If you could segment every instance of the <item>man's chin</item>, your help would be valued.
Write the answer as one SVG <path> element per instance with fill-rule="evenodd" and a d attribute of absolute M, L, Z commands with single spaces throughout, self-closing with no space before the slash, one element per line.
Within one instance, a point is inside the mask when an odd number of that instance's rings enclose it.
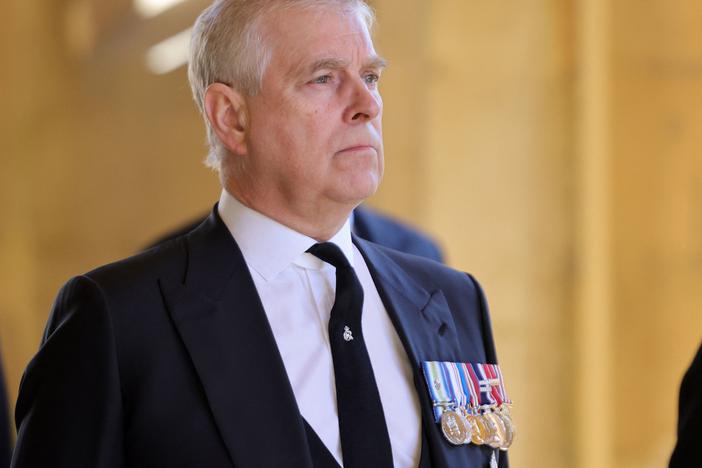
<path fill-rule="evenodd" d="M 350 192 L 338 193 L 338 192 L 334 194 L 333 199 L 337 204 L 345 206 L 350 211 L 356 207 L 361 204 L 367 199 L 374 195 L 375 190 L 371 191 L 366 191 L 360 192 L 360 191 L 349 193 Z"/>
<path fill-rule="evenodd" d="M 380 178 L 375 171 L 363 171 L 362 173 L 358 173 L 341 181 L 332 188 L 337 194 L 339 200 L 349 204 L 358 204 L 375 194 L 380 184 Z"/>

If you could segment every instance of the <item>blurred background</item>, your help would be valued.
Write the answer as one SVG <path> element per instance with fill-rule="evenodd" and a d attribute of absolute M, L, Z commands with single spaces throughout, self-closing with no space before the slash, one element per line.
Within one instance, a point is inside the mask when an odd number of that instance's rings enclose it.
<path fill-rule="evenodd" d="M 678 385 L 702 338 L 702 4 L 695 0 L 374 0 L 379 20 L 375 42 L 391 64 L 381 81 L 385 105 L 386 176 L 381 189 L 369 204 L 422 228 L 441 242 L 452 266 L 475 273 L 488 293 L 499 355 L 520 433 L 510 453 L 514 467 L 664 467 L 674 443 Z M 183 64 L 188 27 L 208 2 L 200 0 L 0 0 L 0 66 L 0 341 L 10 400 L 14 402 L 23 369 L 36 350 L 54 294 L 69 277 L 137 251 L 163 233 L 207 211 L 219 196 L 218 177 L 201 164 L 206 152 L 203 126 L 192 102 Z"/>

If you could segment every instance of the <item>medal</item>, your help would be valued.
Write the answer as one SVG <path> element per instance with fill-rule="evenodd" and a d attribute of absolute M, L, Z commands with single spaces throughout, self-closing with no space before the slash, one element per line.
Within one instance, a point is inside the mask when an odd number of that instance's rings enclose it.
<path fill-rule="evenodd" d="M 510 401 L 507 397 L 501 372 L 497 364 L 468 363 L 435 361 L 424 361 L 422 367 L 428 390 L 432 400 L 435 422 L 439 424 L 441 431 L 448 442 L 453 445 L 473 444 L 478 445 L 488 445 L 492 448 L 506 451 L 512 444 L 516 433 L 516 429 L 509 412 Z M 494 449 L 493 457 L 500 451 Z"/>
<path fill-rule="evenodd" d="M 483 415 L 490 429 L 491 436 L 488 445 L 494 448 L 502 448 L 506 442 L 506 430 L 504 422 L 497 414 L 489 410 L 483 414 Z"/>
<path fill-rule="evenodd" d="M 447 440 L 454 445 L 461 445 L 466 443 L 472 431 L 468 422 L 460 413 L 453 410 L 446 410 L 442 413 L 441 420 L 441 428 L 444 435 Z"/>
<path fill-rule="evenodd" d="M 516 428 L 513 423 L 509 413 L 508 406 L 503 405 L 500 410 L 497 414 L 503 421 L 505 426 L 505 440 L 503 444 L 500 448 L 501 450 L 505 451 L 512 445 L 516 432 Z"/>
<path fill-rule="evenodd" d="M 492 413 L 502 421 L 504 430 L 500 446 L 500 450 L 506 451 L 512 444 L 516 433 L 516 429 L 510 415 L 509 406 L 511 403 L 506 393 L 501 372 L 498 365 L 484 365 L 484 370 L 486 375 L 496 380 L 498 384 L 492 388 L 492 394 L 499 407 Z"/>
<path fill-rule="evenodd" d="M 456 445 L 469 443 L 471 439 L 472 427 L 464 415 L 466 406 L 470 400 L 470 396 L 466 393 L 463 383 L 463 379 L 458 364 L 448 362 L 443 366 L 444 372 L 450 391 L 451 397 L 456 406 L 455 410 L 444 412 L 441 421 L 442 430 L 445 436 L 452 444 Z M 453 432 L 450 435 L 449 431 Z"/>
<path fill-rule="evenodd" d="M 478 414 L 474 414 L 470 413 L 467 418 L 473 429 L 471 435 L 471 442 L 476 445 L 481 445 L 485 444 L 488 439 L 489 441 L 490 433 L 489 429 L 482 418 Z"/>
<path fill-rule="evenodd" d="M 466 412 L 466 417 L 470 423 L 473 429 L 472 433 L 471 442 L 476 445 L 482 445 L 488 443 L 491 437 L 490 428 L 480 413 L 479 409 L 481 402 L 481 395 L 479 390 L 479 386 L 477 378 L 471 364 L 463 363 L 461 366 L 462 373 L 467 392 L 470 396 L 470 406 L 471 410 Z"/>
<path fill-rule="evenodd" d="M 505 390 L 501 372 L 498 365 L 494 364 L 478 364 L 476 367 L 482 378 L 480 382 L 481 388 L 485 388 L 487 398 L 492 404 L 484 416 L 490 420 L 490 426 L 494 433 L 494 437 L 490 442 L 491 447 L 506 450 L 512 444 L 515 434 L 515 430 L 514 425 L 509 414 L 509 401 Z"/>

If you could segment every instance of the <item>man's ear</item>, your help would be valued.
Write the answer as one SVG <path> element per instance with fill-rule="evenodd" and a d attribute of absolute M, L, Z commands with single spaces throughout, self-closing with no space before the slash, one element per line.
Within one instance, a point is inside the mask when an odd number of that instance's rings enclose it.
<path fill-rule="evenodd" d="M 212 128 L 222 143 L 232 154 L 243 155 L 247 153 L 246 131 L 248 122 L 246 104 L 241 94 L 232 88 L 222 83 L 213 83 L 206 89 L 204 97 L 204 107 L 207 118 Z"/>

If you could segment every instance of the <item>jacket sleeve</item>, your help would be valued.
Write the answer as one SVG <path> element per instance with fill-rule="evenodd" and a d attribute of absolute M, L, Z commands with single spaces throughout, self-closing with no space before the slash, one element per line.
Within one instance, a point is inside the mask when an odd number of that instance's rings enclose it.
<path fill-rule="evenodd" d="M 83 275 L 70 280 L 59 293 L 53 307 L 39 351 L 29 364 L 22 379 L 16 409 L 18 436 L 10 468 L 37 468 L 42 467 L 65 468 L 123 468 L 123 415 L 119 373 L 114 333 L 103 294 L 98 284 Z"/>

